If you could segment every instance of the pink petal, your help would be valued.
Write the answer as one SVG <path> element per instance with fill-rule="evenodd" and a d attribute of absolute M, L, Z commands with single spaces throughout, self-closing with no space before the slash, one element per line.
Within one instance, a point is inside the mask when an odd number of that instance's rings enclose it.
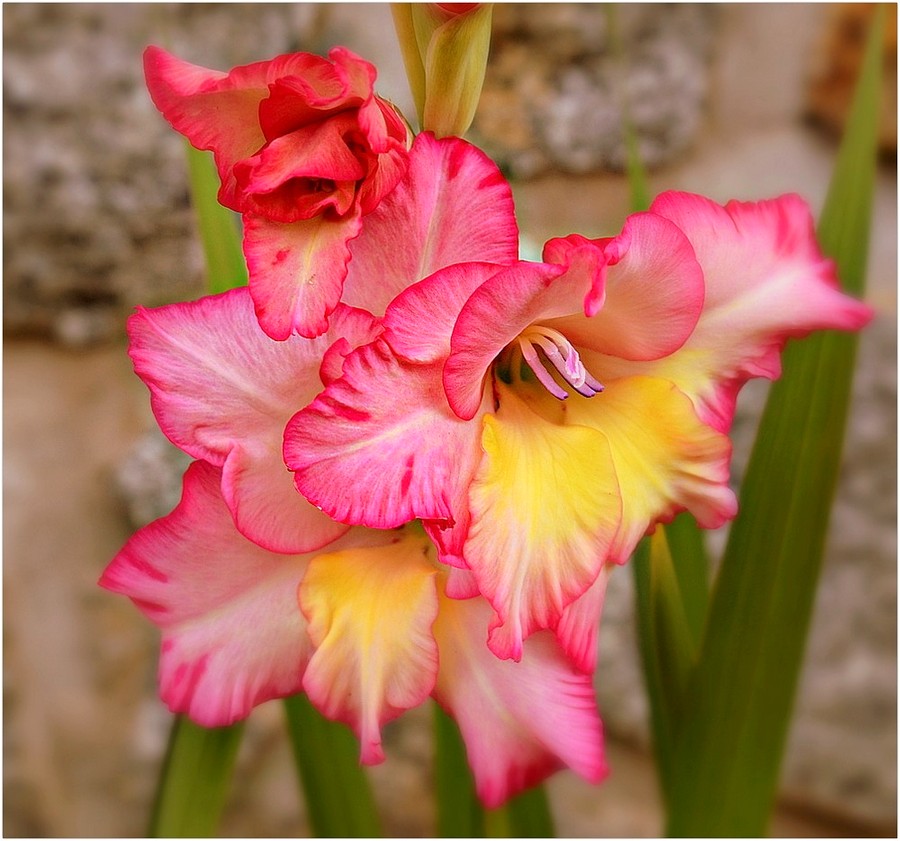
<path fill-rule="evenodd" d="M 222 185 L 219 194 L 219 202 L 239 212 L 242 208 L 233 169 L 237 162 L 256 153 L 265 141 L 258 119 L 259 104 L 268 95 L 268 83 L 279 75 L 305 72 L 310 57 L 303 54 L 281 56 L 275 59 L 235 68 L 226 74 L 188 63 L 155 46 L 150 46 L 144 52 L 144 66 L 147 85 L 154 103 L 173 127 L 188 138 L 196 148 L 213 151 Z"/>
<path fill-rule="evenodd" d="M 484 646 L 483 629 L 493 612 L 482 598 L 459 601 L 442 597 L 434 634 L 439 646 L 440 666 L 434 696 L 457 721 L 466 745 L 468 760 L 475 777 L 477 793 L 487 807 L 497 807 L 512 796 L 537 783 L 559 768 L 568 767 L 592 783 L 598 782 L 608 774 L 603 752 L 603 735 L 590 677 L 573 668 L 550 633 L 540 633 L 528 640 L 521 663 L 497 660 Z"/>
<path fill-rule="evenodd" d="M 296 591 L 310 557 L 274 554 L 245 539 L 235 529 L 219 492 L 220 470 L 204 462 L 194 462 L 185 474 L 183 499 L 173 512 L 136 533 L 106 569 L 100 581 L 102 587 L 129 596 L 143 613 L 163 630 L 159 676 L 161 697 L 173 712 L 184 713 L 203 726 L 225 726 L 248 715 L 252 708 L 266 700 L 299 692 L 310 650 L 305 621 L 296 603 Z"/>
<path fill-rule="evenodd" d="M 191 455 L 224 468 L 224 493 L 241 532 L 272 551 L 294 552 L 309 551 L 330 542 L 344 530 L 304 500 L 294 489 L 290 473 L 285 468 L 281 457 L 283 426 L 296 410 L 310 402 L 322 388 L 318 369 L 330 344 L 341 336 L 345 344 L 369 341 L 378 330 L 371 315 L 342 306 L 335 315 L 331 332 L 312 342 L 296 337 L 282 343 L 272 342 L 258 327 L 246 287 L 190 303 L 176 304 L 152 310 L 140 308 L 129 321 L 130 352 L 136 371 L 151 390 L 151 403 L 158 422 L 171 441 Z"/>
<path fill-rule="evenodd" d="M 451 338 L 451 352 L 444 367 L 443 382 L 449 403 L 459 418 L 472 418 L 481 400 L 484 377 L 499 353 L 528 326 L 538 320 L 545 321 L 579 311 L 594 274 L 603 268 L 604 262 L 600 250 L 589 244 L 580 250 L 579 261 L 567 271 L 565 266 L 522 262 L 502 270 L 479 286 L 464 305 L 456 321 Z"/>
<path fill-rule="evenodd" d="M 749 377 L 759 376 L 775 379 L 781 372 L 780 353 L 788 337 L 801 337 L 816 329 L 857 330 L 873 316 L 869 307 L 840 293 L 832 261 L 823 258 L 815 239 L 812 217 L 805 202 L 794 194 L 759 203 L 730 203 L 724 207 L 700 196 L 673 192 L 661 194 L 650 210 L 674 222 L 690 240 L 705 275 L 706 303 L 697 327 L 683 349 L 669 360 L 665 369 L 653 374 L 671 378 L 694 399 L 704 420 L 724 432 L 730 427 L 737 392 Z"/>
<path fill-rule="evenodd" d="M 496 166 L 479 150 L 459 138 L 435 139 L 431 134 L 424 133 L 417 136 L 410 152 L 409 167 L 402 181 L 366 218 L 364 232 L 350 245 L 353 256 L 344 291 L 343 301 L 380 315 L 394 297 L 409 286 L 447 266 L 463 262 L 511 263 L 517 258 L 518 234 L 510 188 Z"/>
<path fill-rule="evenodd" d="M 348 723 L 360 738 L 362 763 L 371 764 L 383 761 L 380 726 L 425 701 L 433 688 L 438 666 L 437 646 L 430 631 L 439 607 L 434 581 L 436 568 L 426 557 L 428 540 L 422 534 L 381 532 L 383 545 L 348 549 L 319 556 L 312 561 L 298 593 L 300 605 L 309 622 L 309 633 L 315 648 L 303 681 L 311 701 L 328 717 Z"/>
<path fill-rule="evenodd" d="M 284 460 L 295 475 L 296 486 L 308 500 L 340 521 L 391 529 L 416 518 L 453 521 L 452 496 L 461 472 L 478 451 L 478 425 L 462 423 L 449 410 L 440 387 L 440 366 L 409 363 L 395 356 L 381 338 L 346 357 L 342 378 L 331 383 L 319 397 L 290 421 L 285 431 Z"/>
<path fill-rule="evenodd" d="M 608 264 L 601 290 L 594 288 L 586 300 L 585 312 L 590 318 L 577 315 L 546 322 L 577 346 L 583 346 L 624 359 L 637 360 L 653 360 L 670 354 L 684 344 L 696 325 L 704 303 L 704 286 L 703 275 L 690 243 L 677 226 L 658 216 L 646 212 L 629 216 L 621 235 L 601 244 Z M 581 237 L 572 236 L 564 240 L 551 240 L 545 247 L 545 259 L 569 265 L 571 261 L 567 252 L 588 242 Z"/>
<path fill-rule="evenodd" d="M 361 227 L 359 210 L 356 206 L 350 213 L 337 220 L 324 215 L 288 224 L 269 221 L 261 216 L 244 216 L 244 252 L 250 273 L 250 289 L 260 326 L 273 339 L 284 341 L 294 332 L 309 338 L 319 336 L 328 329 L 328 317 L 335 309 L 340 299 L 350 257 L 349 242 L 359 234 Z"/>
<path fill-rule="evenodd" d="M 339 217 L 347 212 L 355 198 L 357 181 L 365 175 L 364 167 L 347 145 L 343 136 L 354 125 L 351 117 L 336 117 L 327 121 L 305 126 L 270 142 L 258 154 L 238 163 L 235 170 L 241 189 L 248 195 L 244 204 L 245 212 L 261 215 L 272 221 L 292 222 L 308 218 L 331 206 Z M 337 200 L 341 195 L 334 189 L 346 181 L 347 199 L 340 204 Z"/>
<path fill-rule="evenodd" d="M 520 659 L 523 640 L 540 628 L 555 628 L 564 609 L 587 590 L 597 577 L 618 530 L 622 509 L 616 472 L 605 435 L 589 427 L 551 423 L 530 408 L 526 402 L 506 387 L 498 389 L 500 408 L 495 415 L 485 415 L 482 445 L 485 454 L 469 491 L 471 523 L 463 557 L 477 579 L 479 588 L 498 614 L 490 629 L 489 646 L 498 657 Z M 545 401 L 556 402 L 545 391 Z"/>
<path fill-rule="evenodd" d="M 563 610 L 558 624 L 555 630 L 557 638 L 569 659 L 582 671 L 587 674 L 593 674 L 597 661 L 597 641 L 602 610 L 610 574 L 614 568 L 612 564 L 604 564 L 599 575 L 587 591 Z"/>
<path fill-rule="evenodd" d="M 272 79 L 268 97 L 260 104 L 259 119 L 267 140 L 272 140 L 311 122 L 315 122 L 349 108 L 356 108 L 372 96 L 372 88 L 375 78 L 375 70 L 373 66 L 344 48 L 335 48 L 329 55 L 330 60 L 315 55 L 300 54 L 306 61 L 291 73 L 284 73 L 276 79 Z"/>
<path fill-rule="evenodd" d="M 472 293 L 485 281 L 500 271 L 502 267 L 491 263 L 464 263 L 443 269 L 404 290 L 389 305 L 384 315 L 385 338 L 395 352 L 409 361 L 422 362 L 442 362 L 450 353 L 450 338 L 459 313 Z"/>

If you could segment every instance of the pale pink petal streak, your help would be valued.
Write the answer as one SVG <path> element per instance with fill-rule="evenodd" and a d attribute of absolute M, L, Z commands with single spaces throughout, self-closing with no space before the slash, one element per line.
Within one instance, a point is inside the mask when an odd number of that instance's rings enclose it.
<path fill-rule="evenodd" d="M 99 583 L 107 589 L 127 595 L 163 632 L 159 676 L 161 697 L 173 712 L 184 713 L 203 726 L 223 726 L 245 717 L 254 706 L 266 700 L 299 692 L 310 650 L 305 621 L 296 602 L 296 590 L 306 568 L 307 557 L 274 554 L 245 539 L 235 529 L 219 490 L 219 470 L 204 462 L 195 462 L 185 475 L 183 500 L 171 514 L 136 532 L 105 571 Z"/>
<path fill-rule="evenodd" d="M 510 188 L 496 166 L 475 147 L 458 138 L 436 139 L 427 132 L 417 136 L 410 152 L 409 167 L 402 181 L 366 218 L 363 233 L 350 245 L 353 258 L 348 271 L 343 301 L 381 315 L 395 296 L 412 284 L 445 267 L 464 262 L 510 263 L 517 258 L 518 234 Z"/>
<path fill-rule="evenodd" d="M 528 639 L 521 663 L 498 660 L 484 646 L 484 628 L 493 611 L 481 597 L 462 601 L 443 598 L 434 631 L 439 646 L 440 666 L 434 697 L 454 716 L 461 730 L 479 796 L 486 806 L 493 808 L 564 766 L 591 782 L 598 782 L 608 773 L 603 751 L 602 725 L 596 707 L 591 677 L 573 668 L 550 632 L 543 632 Z"/>

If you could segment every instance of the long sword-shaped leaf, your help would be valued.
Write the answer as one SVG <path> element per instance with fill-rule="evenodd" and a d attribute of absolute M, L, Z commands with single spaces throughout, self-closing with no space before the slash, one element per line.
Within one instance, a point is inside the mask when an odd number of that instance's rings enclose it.
<path fill-rule="evenodd" d="M 671 799 L 674 780 L 680 769 L 676 765 L 675 742 L 683 711 L 689 676 L 696 660 L 698 641 L 692 633 L 685 610 L 685 600 L 681 591 L 664 529 L 659 527 L 652 536 L 642 541 L 633 559 L 637 600 L 639 645 L 650 706 L 654 749 L 661 791 L 666 802 Z"/>
<path fill-rule="evenodd" d="M 435 763 L 435 792 L 437 812 L 437 832 L 439 837 L 460 838 L 476 838 L 484 835 L 484 811 L 476 795 L 474 782 L 467 760 L 465 747 L 456 724 L 438 705 L 434 703 Z"/>
<path fill-rule="evenodd" d="M 247 270 L 243 257 L 235 214 L 217 202 L 218 178 L 211 153 L 197 150 L 186 143 L 189 178 L 193 203 L 206 262 L 208 290 L 213 294 L 247 284 Z"/>
<path fill-rule="evenodd" d="M 215 837 L 227 794 L 243 728 L 240 724 L 229 727 L 208 729 L 194 724 L 184 716 L 177 716 L 173 726 L 153 809 L 149 833 L 150 837 Z"/>
<path fill-rule="evenodd" d="M 505 807 L 510 837 L 517 838 L 549 838 L 555 835 L 554 825 L 549 801 L 546 789 L 543 785 L 539 785 L 510 800 Z"/>
<path fill-rule="evenodd" d="M 379 837 L 382 832 L 368 778 L 358 761 L 359 747 L 355 738 L 345 726 L 327 720 L 316 710 L 305 696 L 299 695 L 285 700 L 284 704 L 294 756 L 305 794 L 311 828 L 317 837 Z"/>
<path fill-rule="evenodd" d="M 543 786 L 538 786 L 513 798 L 502 807 L 485 811 L 485 838 L 545 838 L 554 837 L 554 826 L 546 791 Z"/>
<path fill-rule="evenodd" d="M 678 775 L 674 783 L 669 833 L 678 836 L 758 836 L 765 832 L 777 788 L 778 774 L 822 558 L 829 511 L 837 477 L 856 346 L 855 336 L 822 334 L 787 349 L 782 379 L 773 385 L 744 482 L 741 513 L 733 526 L 713 598 L 699 662 L 691 681 L 677 748 Z M 847 289 L 862 292 L 875 168 L 883 9 L 870 35 L 861 78 L 820 227 L 822 248 L 836 260 Z"/>

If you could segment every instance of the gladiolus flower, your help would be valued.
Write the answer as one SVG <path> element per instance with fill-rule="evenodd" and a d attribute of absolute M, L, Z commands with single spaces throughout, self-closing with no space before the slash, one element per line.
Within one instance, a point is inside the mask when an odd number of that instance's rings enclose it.
<path fill-rule="evenodd" d="M 199 149 L 212 150 L 221 180 L 220 203 L 244 215 L 244 251 L 249 267 L 251 292 L 260 324 L 270 336 L 283 341 L 294 331 L 311 338 L 327 331 L 327 318 L 339 301 L 350 255 L 349 244 L 360 232 L 362 216 L 371 213 L 402 179 L 407 166 L 408 128 L 394 107 L 374 94 L 375 68 L 345 48 L 334 48 L 327 59 L 302 52 L 235 68 L 226 74 L 189 64 L 155 46 L 145 50 L 145 74 L 152 99 L 167 120 Z"/>
<path fill-rule="evenodd" d="M 159 688 L 166 705 L 205 726 L 225 725 L 245 717 L 259 702 L 304 691 L 325 716 L 348 723 L 360 739 L 362 762 L 382 761 L 381 725 L 432 696 L 458 721 L 482 800 L 492 807 L 565 765 L 593 782 L 605 775 L 601 727 L 590 678 L 576 668 L 552 634 L 537 635 L 528 642 L 522 664 L 501 662 L 485 646 L 483 628 L 492 609 L 483 598 L 450 599 L 447 587 L 466 573 L 439 565 L 434 546 L 420 526 L 390 530 L 355 529 L 334 522 L 298 495 L 280 459 L 283 426 L 324 385 L 342 376 L 344 357 L 383 329 L 371 314 L 340 303 L 334 312 L 328 333 L 313 340 L 293 336 L 283 343 L 270 340 L 256 323 L 248 289 L 242 288 L 193 302 L 139 311 L 129 321 L 130 351 L 137 372 L 150 388 L 153 411 L 169 438 L 197 459 L 185 474 L 182 501 L 172 513 L 136 533 L 103 573 L 102 586 L 128 596 L 162 631 Z M 464 198 L 472 208 L 504 208 L 510 200 L 502 180 L 493 180 L 482 156 L 462 141 L 437 142 L 424 136 L 414 152 L 411 173 L 421 180 L 418 204 L 404 204 L 403 229 L 414 229 L 415 219 L 439 221 Z M 424 236 L 397 256 L 399 269 L 434 266 L 455 239 Z M 428 191 L 429 184 L 446 177 L 446 169 L 478 175 L 484 185 L 473 197 L 466 180 L 444 191 Z M 510 245 L 499 227 L 484 250 L 499 257 Z M 383 217 L 375 230 L 390 230 L 389 218 Z M 477 238 L 456 245 L 470 249 Z"/>
<path fill-rule="evenodd" d="M 185 473 L 183 499 L 173 512 L 136 533 L 102 574 L 101 586 L 129 597 L 162 632 L 159 684 L 162 699 L 173 712 L 183 713 L 202 726 L 223 726 L 244 718 L 263 701 L 305 691 L 322 714 L 348 724 L 359 738 L 361 762 L 371 764 L 383 761 L 380 726 L 433 696 L 458 721 L 482 801 L 493 807 L 565 765 L 594 783 L 606 775 L 601 726 L 590 678 L 572 666 L 551 634 L 530 639 L 521 665 L 498 660 L 485 647 L 482 629 L 490 608 L 480 597 L 463 601 L 446 598 L 447 572 L 436 562 L 432 545 L 420 527 L 383 531 L 355 528 L 316 552 L 298 555 L 272 553 L 238 534 L 220 492 L 220 469 L 198 460 Z"/>
<path fill-rule="evenodd" d="M 455 264 L 402 291 L 385 310 L 383 335 L 346 356 L 342 375 L 287 425 L 284 456 L 303 495 L 339 521 L 387 529 L 420 517 L 441 551 L 441 561 L 472 572 L 450 595 L 483 594 L 496 612 L 489 629 L 489 646 L 500 658 L 521 658 L 525 639 L 538 630 L 552 629 L 585 671 L 594 668 L 594 641 L 607 564 L 626 562 L 640 537 L 685 509 L 704 527 L 717 528 L 736 514 L 736 500 L 728 485 L 731 445 L 727 436 L 740 387 L 752 376 L 778 377 L 785 339 L 825 328 L 856 330 L 870 319 L 870 309 L 839 292 L 832 263 L 820 255 L 807 206 L 795 195 L 760 203 L 719 205 L 698 196 L 667 192 L 646 213 L 632 215 L 617 238 L 593 240 L 572 236 L 547 242 L 541 263 Z"/>

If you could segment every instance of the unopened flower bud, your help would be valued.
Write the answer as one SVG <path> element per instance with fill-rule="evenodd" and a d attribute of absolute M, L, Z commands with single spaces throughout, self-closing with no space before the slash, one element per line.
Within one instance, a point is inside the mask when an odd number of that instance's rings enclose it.
<path fill-rule="evenodd" d="M 473 3 L 441 3 L 435 4 L 405 3 L 392 5 L 395 24 L 422 129 L 434 132 L 437 137 L 463 135 L 471 125 L 481 93 L 489 49 L 492 5 Z"/>

